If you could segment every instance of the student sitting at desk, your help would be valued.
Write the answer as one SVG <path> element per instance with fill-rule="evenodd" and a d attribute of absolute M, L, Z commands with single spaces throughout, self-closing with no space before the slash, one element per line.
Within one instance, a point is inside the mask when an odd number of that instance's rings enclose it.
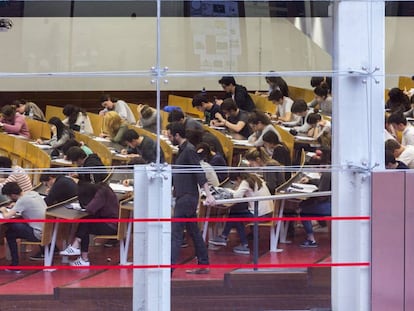
<path fill-rule="evenodd" d="M 414 145 L 414 127 L 410 124 L 407 121 L 406 117 L 401 113 L 394 113 L 389 116 L 387 121 L 393 127 L 395 131 L 399 131 L 402 132 L 402 137 L 401 144 L 405 146 L 408 145 Z"/>
<path fill-rule="evenodd" d="M 282 92 L 279 90 L 273 90 L 268 97 L 268 100 L 273 102 L 276 106 L 276 114 L 272 115 L 272 119 L 278 121 L 278 123 L 289 122 L 297 121 L 297 117 L 291 113 L 291 109 L 293 102 L 293 100 L 288 97 L 284 96 Z"/>
<path fill-rule="evenodd" d="M 2 187 L 2 194 L 8 196 L 11 201 L 15 202 L 14 206 L 9 210 L 5 207 L 1 207 L 0 210 L 4 217 L 2 218 L 9 219 L 15 216 L 18 212 L 23 219 L 45 219 L 45 212 L 47 207 L 42 197 L 37 192 L 33 191 L 23 192 L 16 182 L 9 182 Z M 37 222 L 22 223 L 16 222 L 6 224 L 7 226 L 6 237 L 10 251 L 12 261 L 11 266 L 19 266 L 19 257 L 16 239 L 20 238 L 35 242 L 42 239 L 43 223 Z M 20 273 L 20 270 L 15 269 L 11 272 Z"/>
<path fill-rule="evenodd" d="M 387 150 L 385 152 L 385 168 L 388 169 L 409 169 L 409 167 L 402 162 L 395 159 L 394 155 L 391 151 Z"/>
<path fill-rule="evenodd" d="M 137 122 L 137 126 L 142 128 L 155 134 L 157 134 L 157 118 L 158 114 L 156 109 L 153 108 L 148 105 L 139 104 L 137 108 L 137 111 L 139 118 Z M 162 124 L 162 117 L 160 120 L 160 124 Z"/>
<path fill-rule="evenodd" d="M 24 99 L 20 99 L 22 100 L 17 100 L 13 101 L 13 105 L 16 106 L 16 111 L 25 116 L 31 118 L 35 120 L 43 121 L 45 122 L 46 120 L 45 116 L 43 112 L 35 103 L 28 101 Z"/>
<path fill-rule="evenodd" d="M 118 218 L 119 210 L 119 204 L 117 196 L 109 186 L 101 183 L 99 184 L 81 183 L 79 187 L 78 197 L 80 205 L 86 210 L 89 215 L 88 218 L 95 219 L 114 219 Z M 90 264 L 88 255 L 89 243 L 89 234 L 102 235 L 115 235 L 117 232 L 118 224 L 115 222 L 108 222 L 106 223 L 80 223 L 76 232 L 75 238 L 69 246 L 64 250 L 60 252 L 60 255 L 69 256 L 80 256 L 75 260 L 69 263 L 72 266 L 89 266 Z"/>
<path fill-rule="evenodd" d="M 93 183 L 99 183 L 105 180 L 108 175 L 106 172 L 102 173 L 102 171 L 105 167 L 100 158 L 95 154 L 88 155 L 79 147 L 74 146 L 70 148 L 67 152 L 67 159 L 76 165 L 76 166 L 80 167 L 89 172 L 82 173 L 80 172 L 77 177 L 81 181 Z"/>
<path fill-rule="evenodd" d="M 73 131 L 64 125 L 60 119 L 56 117 L 52 117 L 48 122 L 50 124 L 51 132 L 51 139 L 47 140 L 37 139 L 37 143 L 46 145 L 50 145 L 53 149 L 61 149 L 62 146 L 69 140 L 74 138 L 74 136 Z"/>
<path fill-rule="evenodd" d="M 247 112 L 239 109 L 235 103 L 231 98 L 227 98 L 222 102 L 221 107 L 221 113 L 216 113 L 215 117 L 218 120 L 212 120 L 212 126 L 223 126 L 227 128 L 235 139 L 247 139 L 251 134 L 251 130 L 248 124 L 249 116 Z"/>
<path fill-rule="evenodd" d="M 390 139 L 385 142 L 385 150 L 390 152 L 394 155 L 395 159 L 402 162 L 411 169 L 414 169 L 414 146 L 410 145 L 405 146 L 401 145 L 398 141 L 391 139 Z"/>
<path fill-rule="evenodd" d="M 254 111 L 249 114 L 249 119 L 248 121 L 249 125 L 254 132 L 248 137 L 248 141 L 253 144 L 253 146 L 259 147 L 263 146 L 263 135 L 269 131 L 273 132 L 280 138 L 279 134 L 271 122 L 270 117 L 263 112 L 259 111 Z"/>
<path fill-rule="evenodd" d="M 304 217 L 317 216 L 331 216 L 331 196 L 327 196 L 325 197 L 313 197 L 303 201 L 299 205 L 300 210 L 300 215 Z M 303 177 L 300 181 L 300 183 L 307 183 L 314 184 L 318 186 L 318 191 L 331 191 L 331 172 L 322 172 L 320 179 L 310 179 L 307 177 Z M 306 240 L 299 246 L 306 248 L 314 248 L 318 246 L 313 233 L 312 222 L 313 221 L 307 220 L 302 222 L 305 231 L 307 235 Z M 326 149 L 322 151 L 320 162 L 321 165 L 330 165 L 330 161 L 331 155 L 330 150 Z"/>
<path fill-rule="evenodd" d="M 77 196 L 78 189 L 78 185 L 76 183 L 73 179 L 62 174 L 43 174 L 40 176 L 40 180 L 47 190 L 47 195 L 44 199 L 47 205 L 50 206 L 57 203 L 65 201 L 69 199 Z"/>
<path fill-rule="evenodd" d="M 292 165 L 292 162 L 290 152 L 288 148 L 284 143 L 280 141 L 278 136 L 272 132 L 268 132 L 263 135 L 264 146 L 263 146 L 268 155 L 273 159 L 280 163 L 280 164 L 288 167 Z M 291 174 L 290 172 L 286 172 L 286 179 L 289 179 Z"/>
<path fill-rule="evenodd" d="M 281 91 L 284 97 L 289 97 L 289 90 L 288 86 L 286 82 L 282 77 L 278 76 L 267 76 L 266 75 L 265 80 L 269 87 L 269 91 L 265 93 L 255 92 L 256 95 L 266 96 L 266 97 L 270 95 L 272 91 L 277 90 Z M 275 71 L 270 71 L 270 73 L 274 72 Z"/>
<path fill-rule="evenodd" d="M 67 152 L 71 147 L 76 146 L 81 148 L 86 154 L 86 155 L 90 155 L 93 154 L 93 151 L 87 146 L 82 142 L 79 142 L 75 139 L 69 139 L 61 148 L 61 149 L 65 158 L 66 158 L 67 154 Z"/>
<path fill-rule="evenodd" d="M 186 131 L 193 130 L 203 130 L 202 125 L 202 124 L 193 118 L 188 116 L 184 116 L 184 114 L 181 110 L 177 110 L 177 109 L 171 111 L 168 116 L 168 122 L 170 123 L 175 122 L 179 122 L 183 124 Z"/>
<path fill-rule="evenodd" d="M 2 174 L 0 180 L 0 189 L 6 184 L 12 182 L 16 182 L 20 188 L 24 191 L 29 191 L 33 188 L 32 183 L 30 178 L 24 170 L 19 166 L 12 166 L 12 161 L 8 157 L 0 156 L 0 169 L 5 169 L 11 171 L 8 176 L 5 173 L 6 177 Z"/>
<path fill-rule="evenodd" d="M 142 157 L 146 163 L 156 162 L 157 146 L 155 142 L 150 138 L 142 135 L 140 136 L 136 131 L 132 129 L 128 129 L 124 134 L 123 139 L 129 148 L 121 150 L 121 154 L 127 154 L 136 157 Z M 160 150 L 160 162 L 163 163 L 164 161 L 164 155 L 162 150 Z"/>
<path fill-rule="evenodd" d="M 100 135 L 100 137 L 108 137 L 113 142 L 119 144 L 123 144 L 123 136 L 128 129 L 128 125 L 120 116 L 116 111 L 110 111 L 105 114 L 103 121 L 103 131 Z"/>
<path fill-rule="evenodd" d="M 2 116 L 0 119 L 0 126 L 5 132 L 9 134 L 20 135 L 30 139 L 30 133 L 26 122 L 25 117 L 16 111 L 16 107 L 11 105 L 6 105 L 1 108 L 1 112 Z"/>
<path fill-rule="evenodd" d="M 118 113 L 122 119 L 126 121 L 129 124 L 136 124 L 136 120 L 133 114 L 133 113 L 126 102 L 122 100 L 115 98 L 108 94 L 104 94 L 101 98 L 100 103 L 101 101 L 101 106 L 105 108 L 99 112 L 99 116 L 100 115 L 104 116 L 107 112 L 112 111 L 114 111 Z"/>
<path fill-rule="evenodd" d="M 89 118 L 86 112 L 80 108 L 70 104 L 64 106 L 63 113 L 66 117 L 62 122 L 64 124 L 72 130 L 89 135 L 93 135 L 93 129 Z"/>
<path fill-rule="evenodd" d="M 193 107 L 200 111 L 204 113 L 205 119 L 205 124 L 210 125 L 211 121 L 211 120 L 215 119 L 215 117 L 216 113 L 220 112 L 220 106 L 217 104 L 210 101 L 205 94 L 201 93 L 199 93 L 193 97 L 192 104 Z"/>
<path fill-rule="evenodd" d="M 307 121 L 309 115 L 314 112 L 318 112 L 315 108 L 315 110 L 308 107 L 307 103 L 304 100 L 300 99 L 294 102 L 291 109 L 291 112 L 299 118 L 295 120 L 297 121 L 287 122 L 283 122 L 282 125 L 284 126 L 293 127 L 293 130 L 297 133 L 307 133 L 309 130 L 311 126 L 310 125 Z M 296 133 L 291 133 L 294 134 Z"/>
<path fill-rule="evenodd" d="M 277 187 L 285 182 L 285 176 L 284 172 L 280 171 L 273 171 L 273 172 L 269 170 L 271 166 L 276 167 L 281 167 L 280 163 L 270 157 L 267 153 L 264 148 L 254 148 L 248 150 L 245 155 L 246 160 L 249 162 L 249 166 L 259 168 L 257 169 L 263 168 L 262 176 L 269 190 L 272 195 L 274 194 Z"/>
<path fill-rule="evenodd" d="M 233 197 L 236 198 L 263 196 L 270 196 L 269 190 L 265 182 L 258 175 L 240 172 L 232 173 L 232 179 L 236 181 L 237 189 L 233 191 Z M 241 244 L 233 248 L 233 251 L 238 254 L 250 255 L 250 252 L 245 231 L 245 222 L 226 222 L 226 223 L 221 235 L 209 240 L 209 243 L 218 246 L 226 246 L 228 241 L 228 237 L 232 228 L 235 227 L 239 235 Z M 254 202 L 250 202 L 248 203 L 237 203 L 230 208 L 229 218 L 250 217 L 254 217 Z M 258 207 L 258 213 L 259 217 L 271 216 L 273 209 L 273 201 L 269 200 L 270 201 L 260 201 Z"/>
<path fill-rule="evenodd" d="M 202 142 L 196 145 L 196 151 L 200 158 L 200 164 L 203 168 L 205 172 L 210 185 L 217 186 L 224 181 L 225 181 L 228 176 L 228 171 L 220 170 L 220 166 L 226 167 L 227 165 L 226 161 L 222 155 L 211 150 L 209 144 Z M 217 177 L 217 182 L 214 183 L 210 180 L 215 180 Z M 213 170 L 213 172 L 209 171 L 208 172 L 209 168 Z M 208 166 L 203 164 L 207 162 Z M 212 178 L 208 177 L 212 176 Z"/>
<path fill-rule="evenodd" d="M 308 104 L 309 107 L 319 109 L 324 115 L 331 116 L 332 114 L 332 97 L 329 93 L 330 90 L 325 86 L 323 85 L 321 86 L 316 86 L 314 90 L 315 98 L 309 103 Z"/>

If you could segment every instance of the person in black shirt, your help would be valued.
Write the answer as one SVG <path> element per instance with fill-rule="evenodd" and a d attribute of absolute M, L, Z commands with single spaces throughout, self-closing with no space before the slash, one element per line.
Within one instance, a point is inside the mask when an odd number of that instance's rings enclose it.
<path fill-rule="evenodd" d="M 203 93 L 199 93 L 193 97 L 192 104 L 193 107 L 200 111 L 204 113 L 205 119 L 205 124 L 210 125 L 211 120 L 215 119 L 215 117 L 216 113 L 220 112 L 220 106 L 215 103 L 212 103 Z"/>
<path fill-rule="evenodd" d="M 175 164 L 175 171 L 190 169 L 194 170 L 195 166 L 199 168 L 199 172 L 181 173 L 177 172 L 173 174 L 173 179 L 174 195 L 176 199 L 173 218 L 188 218 L 190 222 L 172 222 L 172 234 L 171 259 L 172 264 L 177 264 L 183 239 L 184 226 L 193 240 L 198 264 L 203 265 L 209 265 L 209 259 L 206 245 L 199 230 L 197 223 L 190 220 L 197 217 L 197 208 L 199 200 L 199 191 L 198 186 L 204 188 L 206 195 L 205 204 L 214 204 L 215 201 L 209 190 L 206 177 L 200 165 L 200 160 L 193 145 L 187 141 L 183 123 L 173 122 L 167 126 L 168 137 L 173 144 L 179 146 L 179 150 Z M 200 268 L 186 271 L 187 273 L 202 274 L 209 273 L 209 269 L 201 267 Z"/>
<path fill-rule="evenodd" d="M 234 77 L 230 76 L 223 76 L 218 82 L 222 87 L 225 90 L 226 94 L 225 98 L 232 98 L 235 102 L 238 108 L 245 111 L 250 112 L 255 109 L 255 105 L 252 99 L 248 93 L 246 88 L 242 85 L 236 84 Z M 222 102 L 218 99 L 215 103 L 219 104 Z"/>
<path fill-rule="evenodd" d="M 142 135 L 140 136 L 136 131 L 132 129 L 128 129 L 123 136 L 123 140 L 128 144 L 128 148 L 121 151 L 122 154 L 129 154 L 134 155 L 141 156 L 146 163 L 156 162 L 157 147 L 155 142 L 151 139 L 147 137 Z M 160 163 L 164 162 L 164 155 L 162 149 L 160 152 Z"/>
<path fill-rule="evenodd" d="M 248 124 L 249 116 L 247 112 L 242 110 L 237 107 L 234 101 L 230 98 L 225 99 L 221 105 L 221 113 L 217 113 L 215 117 L 216 117 L 218 121 L 213 120 L 212 125 L 217 126 L 223 126 L 229 129 L 231 134 L 236 139 L 247 139 L 252 133 L 251 129 Z M 226 118 L 222 117 L 225 116 Z"/>
<path fill-rule="evenodd" d="M 108 175 L 108 172 L 102 172 L 102 169 L 96 167 L 105 167 L 100 158 L 95 154 L 88 155 L 79 147 L 74 146 L 70 148 L 67 152 L 67 159 L 78 166 L 84 168 L 86 172 L 78 174 L 79 181 L 82 181 L 92 183 L 99 183 L 105 180 Z M 97 172 L 91 172 L 96 171 Z"/>
<path fill-rule="evenodd" d="M 44 199 L 47 205 L 50 206 L 57 203 L 64 201 L 77 196 L 78 189 L 77 185 L 73 179 L 69 177 L 63 175 L 41 174 L 40 180 L 48 189 L 48 194 Z"/>
<path fill-rule="evenodd" d="M 183 124 L 185 128 L 186 132 L 188 130 L 202 130 L 203 128 L 201 122 L 198 121 L 193 118 L 188 116 L 184 116 L 184 114 L 182 110 L 174 110 L 169 113 L 168 120 L 168 122 L 172 123 L 173 122 L 179 122 Z"/>

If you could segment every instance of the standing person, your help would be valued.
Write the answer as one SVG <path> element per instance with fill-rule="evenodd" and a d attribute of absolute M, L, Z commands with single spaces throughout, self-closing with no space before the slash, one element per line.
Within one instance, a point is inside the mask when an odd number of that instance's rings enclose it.
<path fill-rule="evenodd" d="M 239 109 L 249 112 L 253 111 L 255 109 L 255 105 L 252 99 L 248 93 L 245 87 L 236 83 L 234 77 L 230 76 L 223 76 L 218 82 L 226 93 L 225 98 L 232 98 Z M 220 100 L 216 100 L 216 103 L 220 105 L 224 101 Z"/>
<path fill-rule="evenodd" d="M 200 168 L 200 172 L 184 173 L 173 173 L 173 179 L 174 195 L 176 199 L 173 218 L 188 218 L 190 222 L 172 222 L 172 235 L 171 258 L 172 264 L 177 264 L 183 240 L 183 233 L 185 227 L 193 240 L 197 259 L 199 265 L 209 265 L 209 260 L 207 248 L 196 222 L 191 222 L 191 219 L 197 217 L 197 208 L 199 200 L 199 191 L 198 186 L 204 188 L 206 195 L 206 204 L 214 204 L 214 199 L 209 190 L 207 179 L 200 166 L 200 160 L 193 145 L 187 141 L 183 123 L 173 122 L 167 126 L 168 137 L 173 144 L 179 146 L 179 150 L 175 164 L 178 170 L 185 170 L 187 166 L 194 170 L 195 166 Z M 185 271 L 188 273 L 197 274 L 204 274 L 209 273 L 209 269 L 201 266 L 200 268 Z"/>
<path fill-rule="evenodd" d="M 204 113 L 205 119 L 205 124 L 210 125 L 211 120 L 215 119 L 215 117 L 216 113 L 220 112 L 220 106 L 217 104 L 210 101 L 204 93 L 199 93 L 193 97 L 192 104 L 193 107 L 200 111 Z"/>
<path fill-rule="evenodd" d="M 60 119 L 56 117 L 52 117 L 48 122 L 50 124 L 51 128 L 51 139 L 43 141 L 41 138 L 36 141 L 40 144 L 50 145 L 53 149 L 61 149 L 62 146 L 69 140 L 74 138 L 74 136 L 73 131 L 64 125 Z"/>
<path fill-rule="evenodd" d="M 99 112 L 100 115 L 104 115 L 109 111 L 116 111 L 121 117 L 123 119 L 129 123 L 130 124 L 136 124 L 136 121 L 132 111 L 131 110 L 126 102 L 122 100 L 117 99 L 108 94 L 104 94 L 101 98 L 100 103 L 101 101 L 101 106 L 105 108 Z"/>
<path fill-rule="evenodd" d="M 93 129 L 89 118 L 86 112 L 80 108 L 70 104 L 64 106 L 63 113 L 66 117 L 62 122 L 69 128 L 74 131 L 75 131 L 91 135 L 93 134 Z"/>
<path fill-rule="evenodd" d="M 118 218 L 119 210 L 119 204 L 117 196 L 109 186 L 105 184 L 98 184 L 82 183 L 79 187 L 78 197 L 80 205 L 84 208 L 89 215 L 87 218 L 94 219 L 114 219 Z M 84 222 L 79 224 L 75 237 L 71 244 L 64 250 L 60 252 L 60 255 L 67 256 L 80 256 L 69 264 L 72 266 L 90 266 L 88 254 L 90 234 L 101 235 L 116 235 L 118 226 L 116 222 L 96 223 L 98 222 L 88 223 Z"/>
<path fill-rule="evenodd" d="M 20 99 L 22 100 L 17 100 L 13 101 L 13 105 L 17 106 L 16 107 L 16 111 L 25 116 L 31 118 L 35 120 L 44 121 L 45 123 L 46 119 L 45 116 L 43 112 L 35 103 L 28 101 L 24 99 Z"/>
<path fill-rule="evenodd" d="M 2 187 L 2 194 L 8 196 L 11 201 L 15 202 L 14 206 L 9 210 L 5 207 L 1 207 L 0 211 L 5 219 L 10 219 L 19 213 L 23 219 L 44 219 L 47 206 L 42 197 L 36 191 L 23 192 L 16 182 L 9 182 Z M 41 222 L 32 222 L 24 223 L 15 222 L 7 224 L 6 238 L 8 243 L 12 260 L 11 266 L 19 266 L 19 257 L 16 239 L 21 238 L 34 242 L 40 241 L 42 237 L 43 225 Z M 11 272 L 20 273 L 20 270 L 15 269 Z"/>
<path fill-rule="evenodd" d="M 5 132 L 9 134 L 20 135 L 30 139 L 30 133 L 26 122 L 25 117 L 16 111 L 16 107 L 12 105 L 6 105 L 1 108 L 1 112 L 2 116 L 0 119 L 0 126 Z"/>

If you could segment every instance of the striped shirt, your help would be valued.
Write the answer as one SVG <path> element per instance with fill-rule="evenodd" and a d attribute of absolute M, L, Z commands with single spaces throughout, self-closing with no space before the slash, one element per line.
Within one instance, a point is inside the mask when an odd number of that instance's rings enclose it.
<path fill-rule="evenodd" d="M 27 174 L 22 168 L 18 166 L 14 166 L 13 169 L 12 173 L 6 178 L 4 182 L 0 183 L 0 190 L 4 185 L 9 182 L 17 182 L 17 183 L 22 190 L 23 192 L 30 191 L 32 188 L 32 183 L 30 178 Z"/>

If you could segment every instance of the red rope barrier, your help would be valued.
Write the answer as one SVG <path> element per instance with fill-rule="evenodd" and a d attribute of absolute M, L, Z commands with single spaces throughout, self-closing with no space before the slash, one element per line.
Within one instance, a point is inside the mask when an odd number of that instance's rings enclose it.
<path fill-rule="evenodd" d="M 311 217 L 258 217 L 222 218 L 141 218 L 119 219 L 120 218 L 112 219 L 41 219 L 24 219 L 20 218 L 4 219 L 0 219 L 0 223 L 10 223 L 14 222 L 21 223 L 29 223 L 33 222 L 50 223 L 100 223 L 114 222 L 118 223 L 141 222 L 204 222 L 252 222 L 256 221 L 260 222 L 277 221 L 294 221 L 317 220 L 327 220 L 325 221 L 334 220 L 332 221 L 341 220 L 371 220 L 371 216 L 317 216 Z"/>
<path fill-rule="evenodd" d="M 370 267 L 370 262 L 345 262 L 343 263 L 303 263 L 281 264 L 214 264 L 204 265 L 192 264 L 154 265 L 103 265 L 81 266 L 61 266 L 63 265 L 55 266 L 0 266 L 0 269 L 35 270 L 89 270 L 87 269 L 93 270 L 110 269 L 114 270 L 127 269 L 192 269 L 199 268 L 222 269 L 232 269 L 243 268 L 247 269 L 260 268 L 297 268 L 320 267 Z"/>

